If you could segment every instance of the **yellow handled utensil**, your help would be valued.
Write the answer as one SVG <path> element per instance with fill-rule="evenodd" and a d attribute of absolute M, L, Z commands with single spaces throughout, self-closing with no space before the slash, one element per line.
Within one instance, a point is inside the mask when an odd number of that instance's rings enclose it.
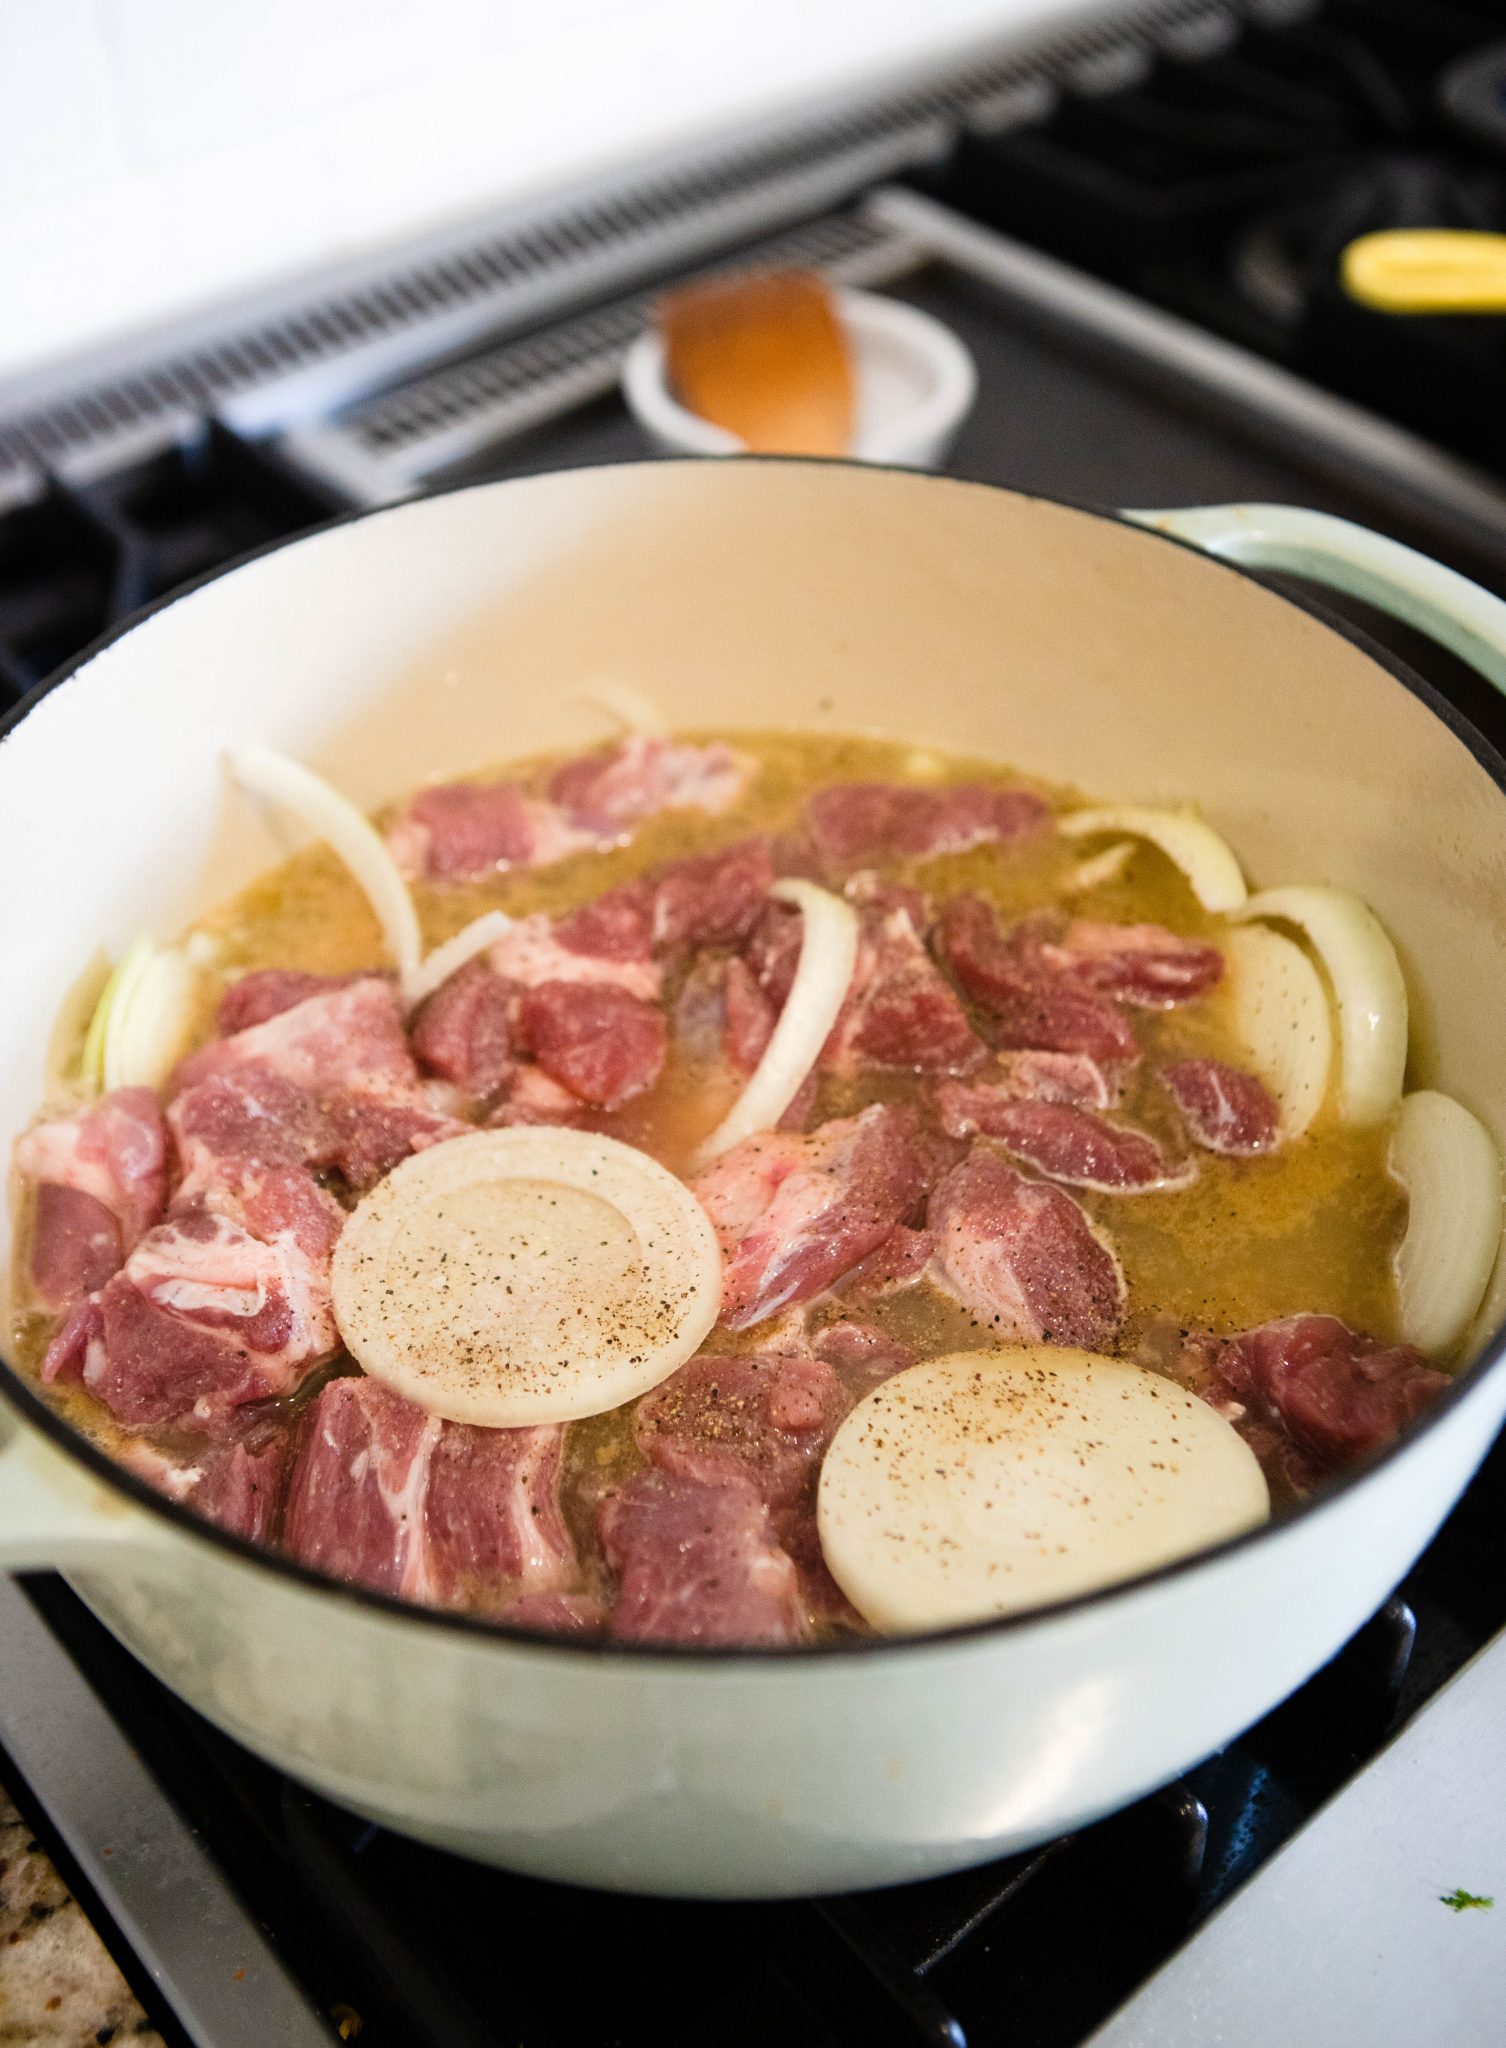
<path fill-rule="evenodd" d="M 1368 234 L 1347 245 L 1340 258 L 1340 275 L 1345 291 L 1354 299 L 1377 310 L 1403 314 L 1454 313 L 1496 313 L 1506 311 L 1506 234 L 1459 230 L 1398 230 Z"/>

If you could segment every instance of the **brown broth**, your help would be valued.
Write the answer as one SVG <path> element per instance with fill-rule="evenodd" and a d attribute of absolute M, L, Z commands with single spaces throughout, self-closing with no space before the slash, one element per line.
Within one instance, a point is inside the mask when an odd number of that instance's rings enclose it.
<path fill-rule="evenodd" d="M 1114 1240 L 1129 1284 L 1129 1310 L 1114 1350 L 1170 1370 L 1182 1330 L 1234 1331 L 1292 1311 L 1322 1309 L 1381 1339 L 1394 1340 L 1398 1321 L 1391 1255 L 1404 1227 L 1404 1195 L 1385 1170 L 1389 1131 L 1347 1129 L 1327 1110 L 1304 1137 L 1268 1156 L 1240 1160 L 1198 1153 L 1199 1175 L 1190 1187 L 1123 1197 L 1071 1190 Z M 1058 810 L 1082 801 L 1073 791 L 1041 784 L 995 765 L 878 739 L 790 734 L 736 735 L 735 743 L 758 767 L 738 805 L 714 819 L 682 811 L 647 821 L 626 846 L 459 887 L 418 885 L 415 894 L 427 946 L 439 944 L 486 909 L 561 912 L 668 859 L 791 827 L 812 791 L 845 780 L 894 780 L 938 785 L 966 780 L 1035 788 Z M 197 924 L 206 955 L 194 1042 L 211 1038 L 219 995 L 240 974 L 267 966 L 340 973 L 381 963 L 380 933 L 364 897 L 331 851 L 314 845 L 263 877 Z M 1009 919 L 1057 901 L 1085 855 L 1079 842 L 1051 839 L 1017 848 L 980 847 L 958 855 L 878 864 L 887 878 L 920 884 L 935 898 L 975 889 Z M 734 1083 L 690 1066 L 673 1049 L 653 1091 L 595 1125 L 678 1166 L 726 1108 Z M 1179 1120 L 1153 1075 L 1165 1059 L 1194 1051 L 1240 1060 L 1223 995 L 1180 1009 L 1134 1013 L 1145 1057 L 1124 1099 L 1122 1115 L 1182 1150 Z M 1139 844 L 1118 876 L 1069 897 L 1075 914 L 1116 921 L 1160 923 L 1188 936 L 1217 938 L 1217 921 L 1201 909 L 1180 871 L 1154 847 Z M 639 1463 L 625 1410 L 570 1426 L 565 1509 L 586 1553 L 593 1506 L 604 1486 Z M 963 1309 L 925 1286 L 863 1307 L 862 1315 L 929 1355 L 988 1342 Z M 920 1093 L 924 1082 L 886 1073 L 822 1084 L 816 1120 Z M 126 1438 L 80 1389 L 52 1388 L 48 1399 L 95 1439 L 116 1450 Z M 53 1328 L 45 1317 L 22 1313 L 12 1333 L 21 1362 L 35 1374 Z M 480 781 L 502 772 L 540 791 L 558 756 L 476 773 Z M 319 1371 L 289 1401 L 297 1407 L 329 1376 Z M 726 1350 L 757 1344 L 759 1331 L 715 1342 Z M 170 1432 L 152 1440 L 173 1449 Z"/>

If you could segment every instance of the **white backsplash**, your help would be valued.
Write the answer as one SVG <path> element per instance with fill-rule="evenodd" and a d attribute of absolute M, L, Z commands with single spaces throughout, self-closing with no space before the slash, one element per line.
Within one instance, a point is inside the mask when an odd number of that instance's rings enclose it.
<path fill-rule="evenodd" d="M 294 274 L 707 134 L 819 99 L 823 93 L 1074 13 L 1115 11 L 1090 0 L 490 0 L 47 0 L 0 0 L 0 377 L 269 280 Z"/>

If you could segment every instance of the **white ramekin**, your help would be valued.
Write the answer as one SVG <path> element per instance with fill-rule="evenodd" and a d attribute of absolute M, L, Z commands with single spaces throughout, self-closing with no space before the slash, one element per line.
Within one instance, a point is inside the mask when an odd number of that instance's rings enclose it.
<path fill-rule="evenodd" d="M 838 291 L 837 308 L 855 362 L 857 377 L 857 423 L 851 455 L 862 460 L 931 470 L 943 462 L 976 394 L 977 378 L 972 357 L 955 335 L 939 321 L 902 302 L 860 291 Z M 623 366 L 622 387 L 627 404 L 652 443 L 666 454 L 732 454 L 745 451 L 741 439 L 681 405 L 667 387 L 662 340 L 651 327 L 634 343 Z"/>

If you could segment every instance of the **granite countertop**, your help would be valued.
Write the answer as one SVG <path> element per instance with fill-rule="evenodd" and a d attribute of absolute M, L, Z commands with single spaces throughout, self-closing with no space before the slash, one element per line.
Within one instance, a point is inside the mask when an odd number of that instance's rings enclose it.
<path fill-rule="evenodd" d="M 163 2048 L 160 2035 L 152 2028 L 101 1941 L 0 1786 L 0 2048 L 127 2048 Z"/>

